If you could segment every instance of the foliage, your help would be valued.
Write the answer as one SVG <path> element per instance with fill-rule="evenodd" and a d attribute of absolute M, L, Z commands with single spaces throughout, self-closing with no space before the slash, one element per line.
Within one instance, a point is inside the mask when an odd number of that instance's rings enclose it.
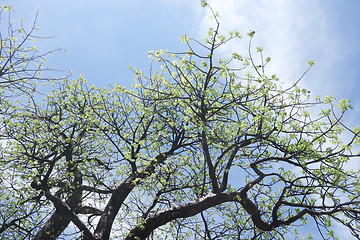
<path fill-rule="evenodd" d="M 52 50 L 44 52 L 40 52 L 34 44 L 36 39 L 47 38 L 37 35 L 37 32 L 41 30 L 36 25 L 37 14 L 30 28 L 23 27 L 23 21 L 21 18 L 19 27 L 16 26 L 12 19 L 11 15 L 14 10 L 9 6 L 2 4 L 0 11 L 0 20 L 2 24 L 0 28 L 1 32 L 0 39 L 0 84 L 2 94 L 6 96 L 11 95 L 19 96 L 19 94 L 30 94 L 36 90 L 37 81 L 44 81 L 50 79 L 42 77 L 41 73 L 52 71 L 56 70 L 45 65 L 47 61 L 46 56 L 51 54 L 61 49 Z"/>
<path fill-rule="evenodd" d="M 259 63 L 252 55 L 251 41 L 256 36 L 254 31 L 249 32 L 249 55 L 234 53 L 228 58 L 219 58 L 219 49 L 232 40 L 242 38 L 236 30 L 225 36 L 220 34 L 217 15 L 213 13 L 215 24 L 203 43 L 185 36 L 181 38 L 190 50 L 182 54 L 160 50 L 148 52 L 151 62 L 149 76 L 134 67 L 135 83 L 132 90 L 116 85 L 108 89 L 88 85 L 83 77 L 72 81 L 65 78 L 53 82 L 53 90 L 41 101 L 16 102 L 6 97 L 6 111 L 2 114 L 3 138 L 7 140 L 2 146 L 1 173 L 1 212 L 0 236 L 4 239 L 55 239 L 67 236 L 86 239 L 106 239 L 110 237 L 126 239 L 283 239 L 291 233 L 297 234 L 297 227 L 305 225 L 312 218 L 324 239 L 333 238 L 331 227 L 334 222 L 342 223 L 359 240 L 359 170 L 346 167 L 358 154 L 351 149 L 359 143 L 359 127 L 352 130 L 342 123 L 345 114 L 351 107 L 348 100 L 341 100 L 336 108 L 333 98 L 309 100 L 309 91 L 298 86 L 299 79 L 289 87 L 282 87 L 275 75 L 268 76 L 265 71 L 270 58 L 263 58 L 261 47 L 255 48 L 260 56 Z M 346 142 L 341 139 L 342 133 L 347 133 Z M 71 224 L 77 226 L 73 232 L 68 228 Z M 312 112 L 322 109 L 317 116 Z"/>

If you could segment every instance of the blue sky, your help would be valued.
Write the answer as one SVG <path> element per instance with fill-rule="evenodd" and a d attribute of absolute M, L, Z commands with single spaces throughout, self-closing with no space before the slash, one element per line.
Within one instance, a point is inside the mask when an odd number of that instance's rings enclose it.
<path fill-rule="evenodd" d="M 49 58 L 49 64 L 59 69 L 74 71 L 74 79 L 82 72 L 91 84 L 106 86 L 110 83 L 118 83 L 129 87 L 134 76 L 127 66 L 140 67 L 145 73 L 148 67 L 147 51 L 153 49 L 181 50 L 185 48 L 178 37 L 185 34 L 201 40 L 205 35 L 210 24 L 208 11 L 200 7 L 200 0 L 66 0 L 59 1 L 51 0 L 3 0 L 2 3 L 12 5 L 15 10 L 14 17 L 24 19 L 25 26 L 30 25 L 39 7 L 38 23 L 44 36 L 58 36 L 57 38 L 37 41 L 38 48 L 46 50 L 62 47 L 66 48 L 66 52 L 60 52 Z M 213 0 L 209 3 L 221 16 L 220 20 L 224 32 L 236 28 L 244 37 L 250 28 L 256 31 L 254 46 L 263 46 L 265 56 L 270 56 L 272 60 L 268 70 L 269 75 L 275 73 L 284 81 L 294 82 L 307 68 L 307 60 L 315 59 L 315 65 L 303 80 L 302 85 L 310 90 L 312 94 L 324 96 L 332 94 L 338 98 L 349 98 L 355 108 L 348 116 L 349 125 L 360 124 L 360 62 L 358 58 L 360 54 L 360 1 L 356 0 L 341 1 L 335 0 L 322 1 L 318 0 Z M 222 54 L 228 54 L 235 51 L 244 51 L 244 45 L 248 43 L 245 37 L 240 44 L 231 44 Z"/>
<path fill-rule="evenodd" d="M 38 22 L 44 36 L 56 36 L 58 38 L 38 41 L 37 45 L 45 50 L 60 47 L 66 48 L 66 52 L 57 54 L 49 59 L 50 65 L 67 70 L 74 70 L 74 78 L 82 72 L 90 82 L 99 84 L 116 83 L 127 85 L 132 82 L 132 73 L 127 69 L 129 65 L 146 70 L 148 66 L 147 51 L 153 49 L 160 49 L 178 50 L 184 48 L 179 39 L 180 35 L 186 34 L 202 40 L 210 23 L 206 9 L 200 8 L 199 1 L 189 0 L 123 0 L 119 1 L 111 0 L 104 1 L 96 0 L 66 0 L 62 1 L 48 0 L 4 0 L 1 2 L 11 4 L 16 11 L 16 17 L 23 18 L 30 25 L 38 7 L 40 9 Z M 355 0 L 344 4 L 335 0 L 326 1 L 312 0 L 305 1 L 297 0 L 290 1 L 282 0 L 267 1 L 263 0 L 254 1 L 250 0 L 212 0 L 211 5 L 221 16 L 222 29 L 226 32 L 232 29 L 238 29 L 243 36 L 250 28 L 256 31 L 255 46 L 263 46 L 265 55 L 272 56 L 271 73 L 276 73 L 285 81 L 295 81 L 307 67 L 306 62 L 313 58 L 316 64 L 302 83 L 315 94 L 325 95 L 332 94 L 344 98 L 350 98 L 355 105 L 357 100 L 357 80 L 360 76 L 360 62 L 356 59 L 360 54 L 359 42 L 360 38 L 360 2 Z M 233 45 L 229 47 L 229 52 L 242 50 L 240 46 Z M 247 39 L 243 38 L 242 44 L 247 44 Z"/>

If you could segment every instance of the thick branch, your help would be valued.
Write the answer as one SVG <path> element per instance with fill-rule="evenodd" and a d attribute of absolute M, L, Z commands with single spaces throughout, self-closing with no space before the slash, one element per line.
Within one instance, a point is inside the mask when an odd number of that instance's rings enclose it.
<path fill-rule="evenodd" d="M 133 174 L 129 177 L 115 189 L 111 196 L 109 201 L 106 206 L 102 214 L 96 229 L 94 235 L 96 239 L 108 239 L 111 231 L 112 225 L 119 210 L 124 201 L 135 186 L 134 182 L 136 178 L 137 180 L 137 175 Z"/>
<path fill-rule="evenodd" d="M 229 193 L 222 193 L 214 194 L 216 193 L 211 193 L 201 198 L 182 205 L 176 206 L 160 212 L 153 216 L 147 218 L 145 223 L 134 228 L 130 232 L 126 239 L 127 240 L 138 239 L 142 240 L 147 238 L 153 230 L 169 222 L 178 218 L 184 218 L 193 216 L 205 210 L 220 204 L 227 202 L 236 201 L 237 196 L 239 196 L 239 192 L 231 192 Z"/>
<path fill-rule="evenodd" d="M 45 196 L 51 201 L 52 201 L 56 208 L 56 210 L 69 218 L 83 233 L 86 238 L 86 239 L 91 240 L 95 240 L 95 239 L 92 234 L 82 221 L 78 218 L 72 209 L 64 202 L 62 200 L 51 194 L 49 190 L 45 191 Z"/>
<path fill-rule="evenodd" d="M 47 221 L 43 227 L 37 233 L 33 240 L 56 240 L 60 234 L 64 231 L 69 224 L 71 219 L 67 216 L 57 211 L 55 211 Z"/>
<path fill-rule="evenodd" d="M 173 147 L 171 150 L 163 154 L 158 155 L 155 161 L 150 164 L 144 171 L 140 173 L 132 174 L 122 183 L 114 190 L 102 214 L 98 224 L 95 231 L 94 235 L 96 239 L 108 239 L 110 236 L 112 225 L 119 210 L 125 200 L 131 191 L 135 188 L 137 180 L 145 178 L 155 171 L 155 166 L 162 163 L 166 160 L 168 156 L 173 154 L 177 147 Z"/>

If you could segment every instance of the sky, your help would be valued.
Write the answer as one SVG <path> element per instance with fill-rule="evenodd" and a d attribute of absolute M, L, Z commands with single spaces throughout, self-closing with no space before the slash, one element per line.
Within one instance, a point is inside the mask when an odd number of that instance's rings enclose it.
<path fill-rule="evenodd" d="M 37 21 L 43 36 L 58 36 L 50 39 L 40 39 L 36 44 L 40 49 L 47 50 L 63 47 L 66 51 L 61 51 L 49 58 L 49 65 L 64 70 L 73 70 L 73 79 L 83 72 L 89 82 L 98 86 L 105 86 L 116 83 L 130 87 L 133 81 L 133 74 L 127 66 L 137 67 L 146 72 L 149 67 L 147 55 L 148 50 L 165 49 L 175 51 L 184 50 L 179 36 L 186 35 L 201 40 L 206 36 L 207 28 L 212 25 L 208 9 L 200 8 L 200 0 L 64 0 L 60 1 L 50 0 L 1 0 L 2 4 L 10 4 L 15 9 L 14 18 L 23 18 L 25 26 L 30 25 L 39 9 Z M 265 56 L 270 56 L 272 60 L 267 70 L 270 75 L 276 73 L 282 82 L 295 82 L 307 68 L 307 60 L 314 60 L 315 64 L 300 84 L 311 91 L 311 95 L 333 95 L 338 99 L 350 99 L 354 108 L 346 118 L 351 127 L 360 124 L 360 62 L 358 58 L 360 54 L 360 1 L 356 0 L 341 1 L 335 0 L 222 0 L 213 0 L 209 2 L 213 9 L 219 13 L 222 32 L 237 30 L 244 36 L 250 29 L 256 31 L 253 46 L 263 46 Z M 243 51 L 249 39 L 245 38 L 231 45 L 223 51 L 224 55 Z"/>

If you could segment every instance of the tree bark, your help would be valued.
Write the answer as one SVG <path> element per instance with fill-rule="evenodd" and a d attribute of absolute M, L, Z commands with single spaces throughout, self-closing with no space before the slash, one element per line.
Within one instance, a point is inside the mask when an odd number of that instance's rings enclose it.
<path fill-rule="evenodd" d="M 60 234 L 64 231 L 69 224 L 70 222 L 70 218 L 55 211 L 52 215 L 47 221 L 43 227 L 36 235 L 33 239 L 34 240 L 56 240 Z"/>
<path fill-rule="evenodd" d="M 216 194 L 214 193 L 210 193 L 205 196 L 201 198 L 182 205 L 176 206 L 160 212 L 146 219 L 145 223 L 141 225 L 137 226 L 131 230 L 129 234 L 125 239 L 128 240 L 133 240 L 137 239 L 142 240 L 146 239 L 155 229 L 169 222 L 178 218 L 182 218 L 189 217 L 193 216 L 205 210 L 225 202 L 229 202 L 238 201 L 236 197 L 240 195 L 240 192 L 228 192 L 226 193 L 220 193 Z"/>
<path fill-rule="evenodd" d="M 136 174 L 133 174 L 117 187 L 112 194 L 110 199 L 103 212 L 101 216 L 98 224 L 95 231 L 94 236 L 97 239 L 109 239 L 112 227 L 112 225 L 119 210 L 124 201 L 135 186 L 133 183 L 137 176 Z"/>
<path fill-rule="evenodd" d="M 156 157 L 156 161 L 152 162 L 143 172 L 139 173 L 135 173 L 131 174 L 128 178 L 117 187 L 112 194 L 109 201 L 106 206 L 101 216 L 98 224 L 95 230 L 94 235 L 95 239 L 100 239 L 105 240 L 109 239 L 113 223 L 117 214 L 118 214 L 120 208 L 127 197 L 130 193 L 135 187 L 136 185 L 135 183 L 137 179 L 143 179 L 147 177 L 152 173 L 153 173 L 156 165 L 164 163 L 168 156 L 173 154 L 175 150 L 180 146 L 176 145 L 172 149 L 165 153 L 160 154 Z"/>

